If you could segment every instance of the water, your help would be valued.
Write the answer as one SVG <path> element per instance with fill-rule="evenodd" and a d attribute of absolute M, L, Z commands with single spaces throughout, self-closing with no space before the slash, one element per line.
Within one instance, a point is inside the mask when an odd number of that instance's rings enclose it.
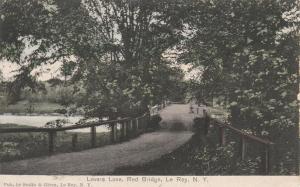
<path fill-rule="evenodd" d="M 71 116 L 67 117 L 65 116 L 61 116 L 37 115 L 32 116 L 24 115 L 23 115 L 22 115 L 2 114 L 4 115 L 0 115 L 0 127 L 2 123 L 3 124 L 13 123 L 14 124 L 31 126 L 38 127 L 44 127 L 47 122 L 52 121 L 59 119 L 65 119 L 69 121 L 66 125 L 65 123 L 66 126 L 73 125 L 81 119 L 84 117 L 82 116 Z M 97 132 L 107 132 L 110 130 L 105 126 L 98 126 L 100 127 L 96 127 Z M 82 128 L 84 129 L 69 130 L 67 131 L 76 132 L 90 132 L 90 128 Z"/>

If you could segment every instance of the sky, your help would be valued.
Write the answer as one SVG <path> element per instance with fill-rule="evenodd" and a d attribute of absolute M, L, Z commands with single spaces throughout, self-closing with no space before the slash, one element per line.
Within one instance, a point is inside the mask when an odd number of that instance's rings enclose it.
<path fill-rule="evenodd" d="M 37 68 L 32 71 L 32 75 L 36 75 L 38 73 L 42 72 L 40 76 L 38 76 L 38 79 L 42 81 L 50 79 L 59 75 L 60 73 L 59 69 L 62 63 L 60 62 L 56 62 L 56 63 L 49 65 L 43 65 Z M 31 63 L 25 58 L 30 55 L 34 52 L 34 51 L 38 49 L 40 45 L 40 43 L 32 44 L 31 40 L 32 40 L 31 36 L 27 36 L 29 37 L 20 37 L 19 40 L 20 40 L 24 43 L 25 47 L 23 51 L 20 55 L 20 62 L 25 65 Z M 1 62 L 0 60 L 0 69 L 3 75 L 5 81 L 6 80 L 10 80 L 14 77 L 13 76 L 17 74 L 17 70 L 20 69 L 21 66 L 15 63 L 12 63 L 6 60 L 2 60 Z"/>
<path fill-rule="evenodd" d="M 60 72 L 59 70 L 61 66 L 61 62 L 56 62 L 56 63 L 49 65 L 44 65 L 40 67 L 33 70 L 32 75 L 33 75 L 39 72 L 42 72 L 40 76 L 38 76 L 38 80 L 44 81 L 55 77 L 59 77 Z M 13 77 L 18 72 L 16 72 L 20 67 L 20 66 L 14 63 L 12 63 L 8 61 L 1 61 L 0 64 L 0 70 L 1 70 L 3 74 L 4 80 L 11 80 Z"/>
<path fill-rule="evenodd" d="M 60 70 L 59 70 L 62 64 L 61 62 L 56 62 L 56 63 L 49 65 L 43 65 L 33 71 L 32 74 L 33 75 L 38 72 L 43 72 L 38 76 L 38 80 L 44 81 L 48 80 L 52 78 L 59 77 L 60 75 Z M 14 63 L 12 63 L 8 61 L 1 61 L 0 64 L 0 71 L 2 71 L 4 79 L 7 80 L 11 80 L 13 77 L 18 72 L 16 72 L 20 67 L 20 66 Z M 194 70 L 190 71 L 191 66 L 189 65 L 182 64 L 178 66 L 185 72 L 185 78 L 186 80 L 191 79 L 197 74 L 200 72 L 196 70 Z"/>
<path fill-rule="evenodd" d="M 43 72 L 38 76 L 38 79 L 44 81 L 55 77 L 59 77 L 60 71 L 61 62 L 56 62 L 55 64 L 49 65 L 43 65 L 33 71 L 32 74 L 33 75 L 39 72 Z M 12 79 L 14 75 L 16 75 L 17 71 L 21 66 L 18 65 L 7 61 L 0 61 L 0 70 L 2 71 L 4 79 L 6 80 L 10 80 Z M 26 58 L 24 57 L 28 56 L 34 52 L 40 45 L 39 43 L 34 45 L 32 45 L 30 36 L 28 37 L 18 38 L 22 40 L 25 45 L 25 48 L 23 52 L 20 57 L 23 64 L 26 64 Z M 183 64 L 178 65 L 176 62 L 177 56 L 171 55 L 171 53 L 167 52 L 167 56 L 171 57 L 173 62 L 182 69 L 185 73 L 185 79 L 190 79 L 194 77 L 194 76 L 200 72 L 196 70 L 190 71 L 189 71 L 191 67 L 190 65 L 181 65 Z M 55 7 L 49 6 L 48 5 L 44 8 L 51 10 L 55 10 L 57 8 Z M 177 50 L 175 54 L 178 52 Z"/>
<path fill-rule="evenodd" d="M 51 64 L 45 64 L 40 66 L 32 71 L 32 75 L 37 75 L 38 72 L 39 74 L 37 77 L 38 80 L 44 81 L 48 80 L 52 78 L 57 78 L 61 77 L 60 74 L 60 68 L 62 64 L 61 60 L 56 62 L 57 63 Z M 195 70 L 190 71 L 191 67 L 190 65 L 180 64 L 177 63 L 177 60 L 179 52 L 178 51 L 174 49 L 170 49 L 163 54 L 163 58 L 164 58 L 173 62 L 175 66 L 179 67 L 184 71 L 186 80 L 192 79 L 196 75 L 201 71 Z M 12 63 L 6 60 L 2 60 L 1 62 L 0 60 L 0 71 L 2 71 L 3 76 L 6 81 L 13 79 L 14 75 L 16 75 L 18 70 L 21 66 L 15 63 Z M 23 51 L 20 56 L 20 61 L 25 65 L 31 63 L 26 60 L 26 57 L 32 54 L 35 50 L 39 48 L 40 44 L 39 43 L 32 45 L 30 36 L 26 38 L 20 38 L 23 42 L 25 46 L 24 50 Z M 72 57 L 69 58 L 73 59 Z"/>

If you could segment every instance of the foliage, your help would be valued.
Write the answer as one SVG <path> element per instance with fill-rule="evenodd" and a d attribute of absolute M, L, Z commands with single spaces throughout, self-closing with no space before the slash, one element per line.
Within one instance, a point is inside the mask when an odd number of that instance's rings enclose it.
<path fill-rule="evenodd" d="M 5 98 L 4 96 L 4 98 L 0 100 L 1 105 L 0 109 L 0 113 L 10 113 L 14 114 L 23 113 L 27 113 L 28 106 L 32 105 L 33 107 L 34 105 L 34 113 L 45 114 L 47 114 L 55 112 L 55 110 L 64 108 L 62 105 L 55 103 L 45 101 L 43 102 L 33 102 L 30 104 L 29 105 L 29 101 L 25 100 L 20 101 L 15 104 L 8 104 Z"/>
<path fill-rule="evenodd" d="M 87 67 L 87 75 L 85 79 L 87 93 L 86 100 L 82 102 L 86 107 L 86 114 L 92 116 L 107 116 L 111 118 L 115 118 L 119 115 L 138 115 L 148 111 L 148 106 L 158 103 L 170 95 L 172 91 L 178 88 L 177 84 L 183 75 L 179 68 L 170 68 L 171 63 L 163 59 L 162 55 L 165 51 L 173 46 L 179 39 L 178 29 L 182 27 L 179 21 L 175 17 L 175 12 L 170 12 L 173 10 L 180 12 L 176 7 L 176 4 L 156 1 L 132 1 L 128 0 L 122 1 L 105 1 L 90 0 L 83 3 L 83 4 L 90 14 L 98 22 L 103 42 L 103 52 L 100 58 L 91 58 Z"/>
<path fill-rule="evenodd" d="M 216 140 L 217 135 L 215 131 L 207 137 L 207 139 L 198 135 L 194 135 L 188 142 L 169 154 L 162 156 L 161 158 L 139 166 L 129 166 L 117 169 L 113 174 L 118 175 L 126 174 L 135 175 L 205 175 L 259 175 L 257 160 L 250 160 L 240 161 L 240 159 L 236 157 L 236 146 L 234 142 L 232 142 L 223 147 L 219 147 Z"/>
<path fill-rule="evenodd" d="M 3 74 L 3 73 L 0 69 L 0 84 L 2 87 L 3 77 L 4 79 Z"/>
<path fill-rule="evenodd" d="M 51 1 L 45 0 L 40 1 L 34 0 L 27 0 L 27 4 L 19 0 L 8 0 L 1 3 L 0 10 L 1 8 L 1 31 L 0 44 L 1 46 L 0 59 L 6 59 L 21 66 L 12 82 L 9 83 L 9 91 L 13 103 L 19 100 L 20 93 L 23 88 L 29 86 L 34 92 L 36 83 L 36 78 L 41 72 L 34 73 L 32 72 L 36 67 L 47 64 L 52 64 L 58 61 L 63 61 L 65 65 L 62 71 L 67 77 L 70 73 L 70 68 L 66 71 L 66 65 L 71 63 L 71 56 L 78 53 L 91 56 L 93 52 L 87 44 L 93 45 L 95 42 L 91 42 L 92 34 L 86 34 L 86 30 L 92 31 L 96 27 L 91 23 L 92 21 L 85 12 L 83 8 L 80 8 L 80 0 L 70 0 L 66 1 L 60 0 L 55 0 Z M 94 49 L 97 50 L 96 46 Z"/>
<path fill-rule="evenodd" d="M 56 113 L 65 114 L 67 114 L 67 110 L 65 109 L 57 109 L 53 111 Z"/>
<path fill-rule="evenodd" d="M 231 111 L 231 123 L 239 128 L 249 130 L 253 134 L 272 140 L 276 143 L 276 164 L 274 168 L 277 174 L 292 174 L 296 172 L 296 164 L 289 164 L 296 160 L 298 112 L 297 106 L 298 78 L 299 24 L 298 2 L 291 0 L 251 0 L 221 0 L 200 1 L 136 0 L 27 0 L 7 0 L 0 2 L 0 60 L 5 59 L 21 66 L 13 81 L 7 83 L 10 104 L 22 100 L 22 94 L 28 90 L 37 94 L 48 88 L 37 81 L 39 73 L 33 74 L 34 69 L 45 64 L 62 63 L 61 72 L 65 79 L 63 84 L 56 80 L 52 80 L 54 91 L 48 91 L 49 99 L 67 106 L 75 103 L 84 108 L 87 116 L 103 118 L 108 117 L 112 119 L 125 116 L 136 116 L 148 111 L 149 105 L 154 105 L 168 98 L 179 100 L 183 99 L 184 92 L 189 91 L 199 100 L 216 97 L 225 99 L 224 103 Z M 201 71 L 191 83 L 188 91 L 181 69 L 174 66 L 173 62 L 163 57 L 168 50 L 183 51 L 179 59 L 184 63 L 189 64 Z M 30 49 L 27 54 L 23 51 Z"/>
<path fill-rule="evenodd" d="M 29 101 L 26 105 L 26 112 L 30 114 L 34 112 L 35 108 L 34 103 L 31 102 L 33 101 Z"/>
<path fill-rule="evenodd" d="M 224 96 L 231 111 L 231 121 L 233 125 L 245 129 L 250 129 L 253 134 L 272 140 L 276 143 L 275 160 L 277 174 L 281 174 L 280 165 L 284 165 L 291 174 L 296 172 L 296 149 L 298 113 L 297 107 L 298 79 L 297 73 L 298 69 L 297 52 L 299 48 L 297 40 L 299 34 L 297 27 L 297 6 L 295 2 L 279 1 L 216 1 L 195 2 L 191 16 L 187 18 L 190 28 L 194 32 L 186 38 L 186 52 L 182 57 L 183 61 L 192 63 L 195 67 L 199 67 L 203 70 L 194 89 L 199 99 L 204 98 L 208 95 L 217 96 Z M 289 162 L 285 158 L 289 156 Z M 289 163 L 293 160 L 294 164 Z"/>
<path fill-rule="evenodd" d="M 147 125 L 147 129 L 151 129 L 156 130 L 160 128 L 160 124 L 159 124 L 162 119 L 160 116 L 161 115 L 153 115 L 155 116 L 151 116 L 150 119 L 149 123 Z"/>
<path fill-rule="evenodd" d="M 197 134 L 198 133 L 207 134 L 208 132 L 208 124 L 206 124 L 207 122 L 206 123 L 205 118 L 196 117 L 195 119 L 194 117 L 193 124 L 193 128 Z"/>
<path fill-rule="evenodd" d="M 15 103 L 21 99 L 21 93 L 23 89 L 27 88 L 31 90 L 31 92 L 35 92 L 39 89 L 42 89 L 42 85 L 38 84 L 35 78 L 34 77 L 27 74 L 29 72 L 26 70 L 27 71 L 23 70 L 25 71 L 15 76 L 15 80 L 12 82 L 8 82 L 7 85 L 8 100 L 10 104 L 14 104 Z"/>
<path fill-rule="evenodd" d="M 45 125 L 46 128 L 60 128 L 65 126 L 65 124 L 69 123 L 69 121 L 65 119 L 58 119 L 56 120 L 47 122 Z"/>
<path fill-rule="evenodd" d="M 44 156 L 48 155 L 48 133 L 41 133 L 37 132 L 35 133 L 15 133 L 3 134 L 0 138 L 0 161 L 9 161 L 28 158 Z M 56 136 L 56 152 L 64 153 L 73 151 L 72 148 L 72 141 L 71 143 L 73 133 L 58 132 Z M 90 133 L 77 133 L 78 139 L 77 151 L 88 149 L 90 148 Z M 109 143 L 110 135 L 109 133 L 97 133 L 97 146 L 101 146 L 105 145 Z M 11 124 L 0 124 L 2 128 L 16 128 L 21 127 L 25 128 L 29 126 L 26 126 Z"/>
<path fill-rule="evenodd" d="M 35 77 L 31 75 L 34 68 L 44 64 L 51 64 L 57 61 L 63 62 L 61 69 L 63 76 L 68 77 L 73 81 L 80 81 L 84 86 L 85 91 L 81 92 L 82 99 L 78 104 L 86 108 L 86 115 L 99 117 L 108 116 L 114 119 L 117 115 L 137 115 L 148 110 L 148 105 L 158 103 L 170 95 L 174 96 L 180 99 L 179 91 L 176 96 L 173 91 L 185 86 L 177 84 L 184 76 L 179 68 L 171 68 L 171 64 L 161 56 L 165 51 L 175 45 L 180 39 L 182 24 L 180 20 L 182 12 L 180 1 L 171 3 L 167 1 L 135 1 L 127 0 L 123 1 L 91 0 L 86 1 L 72 0 L 65 1 L 61 0 L 46 1 L 27 0 L 28 2 L 25 7 L 17 0 L 10 0 L 1 4 L 1 11 L 2 23 L 5 37 L 1 38 L 1 44 L 4 49 L 0 52 L 2 57 L 21 65 L 20 73 L 16 76 L 10 87 L 12 102 L 18 101 L 21 90 L 27 85 L 35 90 L 34 81 Z M 22 53 L 26 47 L 36 48 L 33 52 L 22 58 Z M 33 27 L 22 27 L 25 22 Z M 13 9 L 18 11 L 14 14 L 8 13 Z M 12 33 L 8 38 L 8 32 Z"/>

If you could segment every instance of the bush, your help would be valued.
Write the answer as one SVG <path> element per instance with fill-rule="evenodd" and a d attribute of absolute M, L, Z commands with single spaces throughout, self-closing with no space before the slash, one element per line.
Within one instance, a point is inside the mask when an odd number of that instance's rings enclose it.
<path fill-rule="evenodd" d="M 66 119 L 58 119 L 56 120 L 50 121 L 45 124 L 45 127 L 48 128 L 60 128 L 65 126 L 65 123 L 66 125 L 69 121 Z"/>
<path fill-rule="evenodd" d="M 193 122 L 194 122 L 193 124 L 193 128 L 196 132 L 197 133 L 203 132 L 205 134 L 209 133 L 208 132 L 208 124 L 205 120 L 207 119 L 203 118 L 200 118 L 198 117 L 194 119 Z"/>
<path fill-rule="evenodd" d="M 147 126 L 147 128 L 152 130 L 156 130 L 160 128 L 160 124 L 159 124 L 162 119 L 160 116 L 161 115 L 155 115 L 151 117 L 150 116 L 150 121 Z"/>
<path fill-rule="evenodd" d="M 197 170 L 196 174 L 207 175 L 224 175 L 232 173 L 232 170 L 235 170 L 236 164 L 235 165 L 236 159 L 234 156 L 234 144 L 235 143 L 231 142 L 226 145 L 221 147 L 215 147 L 211 145 L 206 145 L 203 147 L 195 151 L 193 155 L 193 161 L 192 159 L 193 167 Z"/>
<path fill-rule="evenodd" d="M 64 114 L 68 113 L 67 112 L 67 110 L 65 109 L 58 109 L 54 110 L 55 113 Z"/>
<path fill-rule="evenodd" d="M 43 133 L 22 133 L 21 135 L 17 133 L 13 133 L 11 134 L 2 136 L 0 139 L 0 162 L 3 161 L 8 161 L 27 158 L 45 155 L 48 153 L 47 140 L 47 134 Z"/>

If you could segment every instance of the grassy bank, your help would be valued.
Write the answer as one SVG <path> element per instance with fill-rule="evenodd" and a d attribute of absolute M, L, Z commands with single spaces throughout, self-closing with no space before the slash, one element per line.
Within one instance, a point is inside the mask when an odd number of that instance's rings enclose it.
<path fill-rule="evenodd" d="M 35 157 L 44 156 L 48 155 L 48 133 L 7 133 L 5 134 L 1 134 L 0 139 L 0 161 L 8 161 L 29 158 Z M 79 151 L 91 148 L 90 141 L 90 133 L 68 132 L 58 132 L 56 138 L 56 142 L 55 153 L 62 153 L 75 151 Z M 109 133 L 97 133 L 97 142 L 96 146 L 98 147 L 110 144 L 110 138 Z M 0 124 L 1 129 L 2 128 L 30 127 L 26 126 L 14 124 Z M 72 149 L 72 135 L 76 133 L 78 137 L 78 142 L 75 150 Z"/>
<path fill-rule="evenodd" d="M 25 101 L 20 101 L 15 104 L 7 105 L 1 105 L 0 109 L 0 113 L 14 113 L 12 114 L 19 113 L 38 113 L 42 114 L 49 113 L 54 113 L 56 110 L 63 109 L 65 108 L 61 105 L 57 103 L 45 102 L 35 102 L 29 103 L 29 101 L 27 101 L 23 100 Z"/>

